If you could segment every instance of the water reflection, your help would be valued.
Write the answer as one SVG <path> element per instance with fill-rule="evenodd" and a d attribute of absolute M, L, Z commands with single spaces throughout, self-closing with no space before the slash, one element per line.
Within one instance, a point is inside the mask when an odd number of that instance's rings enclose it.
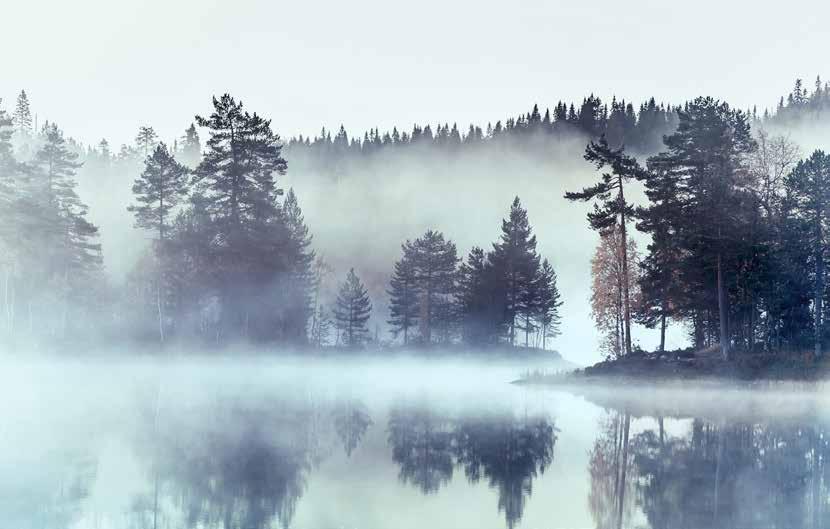
<path fill-rule="evenodd" d="M 389 441 L 393 451 L 393 460 L 400 466 L 400 481 L 416 486 L 425 494 L 435 493 L 452 479 L 455 467 L 461 467 L 468 481 L 474 484 L 484 479 L 490 487 L 498 491 L 498 511 L 504 513 L 507 527 L 513 528 L 522 516 L 526 500 L 532 493 L 533 479 L 544 472 L 552 462 L 556 437 L 554 425 L 546 416 L 518 416 L 511 412 L 454 416 L 441 415 L 425 407 L 396 407 L 390 412 L 389 427 Z"/>
<path fill-rule="evenodd" d="M 590 478 L 589 509 L 597 529 L 646 526 L 652 529 L 747 528 L 830 528 L 827 516 L 830 497 L 827 462 L 829 453 L 827 420 L 814 416 L 740 419 L 728 414 L 719 417 L 708 411 L 705 418 L 671 418 L 674 434 L 666 432 L 666 417 L 649 415 L 643 402 L 636 420 L 626 408 L 610 411 L 602 420 L 590 455 L 588 471 Z"/>
<path fill-rule="evenodd" d="M 115 406 L 104 405 L 116 388 L 92 389 L 80 401 L 63 391 L 8 410 L 7 427 L 0 431 L 0 526 L 18 529 L 243 529 L 352 527 L 418 529 L 422 527 L 551 528 L 595 527 L 599 529 L 830 528 L 830 473 L 828 469 L 830 422 L 820 395 L 733 394 L 695 391 L 689 400 L 641 392 L 627 396 L 619 387 L 603 396 L 586 390 L 579 396 L 553 391 L 536 392 L 514 387 L 495 399 L 488 388 L 452 396 L 423 390 L 377 395 L 376 390 L 358 391 L 355 384 L 315 385 L 286 376 L 278 389 L 267 383 L 223 386 L 220 376 L 202 385 L 157 384 L 151 376 L 131 388 Z M 74 383 L 71 391 L 86 391 Z"/>

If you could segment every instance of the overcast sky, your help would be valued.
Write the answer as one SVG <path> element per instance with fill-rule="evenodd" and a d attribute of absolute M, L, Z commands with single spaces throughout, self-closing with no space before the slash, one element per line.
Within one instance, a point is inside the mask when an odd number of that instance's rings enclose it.
<path fill-rule="evenodd" d="M 701 0 L 690 2 L 645 0 L 547 1 L 426 0 L 401 2 L 386 0 L 131 0 L 1 0 L 0 5 L 0 96 L 9 110 L 21 88 L 26 88 L 37 116 L 58 122 L 70 135 L 90 143 L 106 136 L 115 145 L 132 140 L 139 125 L 150 124 L 167 140 L 179 135 L 197 113 L 209 113 L 211 95 L 229 91 L 252 109 L 273 120 L 274 127 L 283 137 L 317 132 L 321 126 L 336 128 L 343 122 L 350 131 L 432 122 L 484 123 L 527 110 L 530 105 L 553 106 L 558 99 L 578 100 L 589 92 L 639 101 L 647 95 L 674 102 L 702 94 L 716 95 L 742 107 L 772 105 L 801 76 L 811 88 L 816 74 L 830 75 L 830 3 L 807 0 L 780 2 Z"/>

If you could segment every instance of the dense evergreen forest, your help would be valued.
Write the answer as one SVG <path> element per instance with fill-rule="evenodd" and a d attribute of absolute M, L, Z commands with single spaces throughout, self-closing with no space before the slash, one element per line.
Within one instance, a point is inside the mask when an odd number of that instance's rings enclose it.
<path fill-rule="evenodd" d="M 826 327 L 826 233 L 830 226 L 830 156 L 821 151 L 805 154 L 784 134 L 788 129 L 830 122 L 830 86 L 818 79 L 809 91 L 799 82 L 774 111 L 740 111 L 721 101 L 702 97 L 679 105 L 659 104 L 653 98 L 640 105 L 614 99 L 609 104 L 592 95 L 578 105 L 561 102 L 543 113 L 538 106 L 517 117 L 463 131 L 447 124 L 350 136 L 345 130 L 283 141 L 268 120 L 228 95 L 215 98 L 173 142 L 161 142 L 152 126 L 141 126 L 133 143 L 113 150 L 105 139 L 90 147 L 75 141 L 53 122 L 36 123 L 25 91 L 10 111 L 0 106 L 0 266 L 2 270 L 2 341 L 11 347 L 45 348 L 64 343 L 191 343 L 221 347 L 241 342 L 296 347 L 464 344 L 478 347 L 519 346 L 547 349 L 562 330 L 563 299 L 552 255 L 541 255 L 527 209 L 515 194 L 498 197 L 504 208 L 502 226 L 492 225 L 489 247 L 472 246 L 465 257 L 445 233 L 452 225 L 433 226 L 387 250 L 400 252 L 380 281 L 359 262 L 330 264 L 314 239 L 288 175 L 341 184 L 368 166 L 376 173 L 394 158 L 444 160 L 476 152 L 492 158 L 519 151 L 541 160 L 557 149 L 584 149 L 585 166 L 599 170 L 599 180 L 560 198 L 594 205 L 587 219 L 601 241 L 594 258 L 591 306 L 606 355 L 620 356 L 633 353 L 632 325 L 661 329 L 661 350 L 669 323 L 684 327 L 694 348 L 718 347 L 726 357 L 733 351 L 812 352 L 818 356 L 830 335 Z M 129 218 L 151 244 L 136 243 L 124 281 L 114 281 L 106 269 L 122 255 L 104 255 L 94 214 L 113 207 L 112 195 L 131 191 L 129 205 L 107 213 Z M 78 186 L 95 189 L 86 204 Z M 641 254 L 632 234 L 647 242 Z"/>

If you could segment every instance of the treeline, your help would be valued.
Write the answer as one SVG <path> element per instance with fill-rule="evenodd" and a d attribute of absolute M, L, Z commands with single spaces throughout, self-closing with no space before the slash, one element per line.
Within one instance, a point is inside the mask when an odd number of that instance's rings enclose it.
<path fill-rule="evenodd" d="M 718 347 L 727 359 L 731 352 L 802 352 L 811 348 L 819 357 L 829 337 L 824 321 L 829 312 L 823 300 L 827 293 L 827 234 L 830 227 L 830 156 L 819 150 L 802 160 L 797 148 L 785 138 L 751 133 L 751 116 L 711 98 L 698 98 L 678 112 L 678 130 L 664 139 L 664 151 L 648 158 L 645 165 L 603 139 L 589 144 L 584 157 L 601 171 L 601 180 L 581 191 L 567 194 L 565 198 L 594 202 L 596 207 L 588 216 L 589 224 L 604 237 L 599 250 L 610 256 L 619 272 L 619 288 L 609 289 L 606 304 L 618 307 L 615 317 L 624 319 L 624 341 L 609 352 L 614 355 L 631 354 L 631 320 L 662 329 L 660 350 L 664 349 L 667 319 L 686 325 L 694 348 Z M 625 233 L 632 226 L 651 238 L 645 255 L 638 261 Z M 645 188 L 646 204 L 634 203 L 628 194 L 636 182 Z M 609 251 L 601 246 L 610 244 L 617 249 Z"/>
<path fill-rule="evenodd" d="M 543 154 L 550 149 L 549 143 L 559 141 L 566 137 L 605 138 L 612 147 L 625 146 L 629 152 L 648 155 L 654 154 L 662 148 L 664 135 L 673 133 L 679 124 L 678 111 L 688 111 L 688 103 L 675 105 L 657 102 L 654 97 L 639 105 L 614 98 L 609 103 L 592 94 L 577 104 L 560 101 L 552 108 L 541 110 L 537 104 L 528 112 L 483 126 L 471 125 L 465 131 L 456 124 L 414 125 L 410 131 L 393 127 L 392 131 L 381 131 L 376 128 L 360 134 L 350 135 L 342 124 L 336 133 L 324 128 L 314 137 L 296 136 L 286 143 L 286 156 L 304 173 L 325 175 L 337 178 L 347 174 L 366 160 L 381 154 L 400 153 L 448 155 L 485 150 L 497 150 L 508 147 Z M 812 92 L 805 88 L 802 80 L 796 80 L 792 93 L 782 97 L 774 110 L 764 109 L 760 113 L 757 106 L 744 111 L 752 125 L 758 128 L 789 127 L 812 123 L 826 123 L 830 115 L 830 85 L 817 78 Z"/>

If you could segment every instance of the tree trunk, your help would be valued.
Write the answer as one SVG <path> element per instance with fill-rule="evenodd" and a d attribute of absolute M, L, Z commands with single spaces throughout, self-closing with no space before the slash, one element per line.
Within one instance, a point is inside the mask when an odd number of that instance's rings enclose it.
<path fill-rule="evenodd" d="M 665 346 L 666 324 L 666 317 L 664 309 L 661 315 L 660 341 L 659 350 L 661 353 L 665 352 Z"/>
<path fill-rule="evenodd" d="M 823 308 L 824 277 L 824 258 L 820 240 L 817 244 L 816 252 L 815 275 L 816 273 L 815 284 L 814 314 L 815 340 L 815 348 L 814 350 L 816 359 L 820 358 L 822 354 L 822 336 L 823 332 L 822 328 L 823 320 L 822 316 Z"/>
<path fill-rule="evenodd" d="M 157 304 L 158 318 L 160 341 L 162 343 L 164 343 L 163 313 L 161 297 L 161 285 L 160 280 L 157 285 Z"/>
<path fill-rule="evenodd" d="M 728 316 L 726 292 L 723 277 L 721 253 L 717 254 L 717 286 L 720 333 L 720 342 L 722 353 L 724 360 L 729 360 L 730 350 L 728 324 Z"/>
<path fill-rule="evenodd" d="M 621 529 L 623 524 L 625 494 L 627 465 L 630 422 L 630 415 L 626 413 L 624 422 L 623 439 L 621 462 L 619 497 L 617 524 L 617 528 Z"/>
<path fill-rule="evenodd" d="M 628 245 L 625 212 L 625 205 L 622 176 L 619 176 L 619 198 L 622 210 L 620 214 L 620 218 L 622 245 L 623 290 L 624 306 L 625 342 L 625 350 L 626 354 L 631 354 L 631 339 L 630 322 L 631 314 L 630 310 L 629 287 L 628 258 Z"/>

